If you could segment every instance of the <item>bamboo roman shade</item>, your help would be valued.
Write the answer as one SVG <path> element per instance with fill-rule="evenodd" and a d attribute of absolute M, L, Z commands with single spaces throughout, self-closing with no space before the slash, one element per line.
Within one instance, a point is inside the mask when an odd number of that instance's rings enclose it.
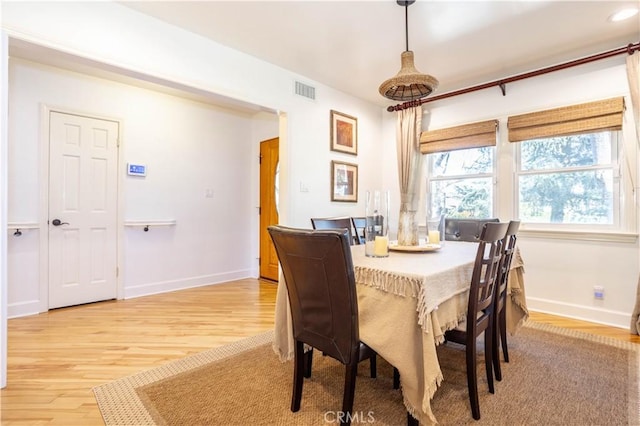
<path fill-rule="evenodd" d="M 526 140 L 559 136 L 563 136 L 609 130 L 621 130 L 622 126 L 624 106 L 624 101 L 622 97 L 610 99 L 548 110 L 508 117 L 508 138 L 510 142 L 518 142 Z"/>
<path fill-rule="evenodd" d="M 422 131 L 420 139 L 420 153 L 426 154 L 472 148 L 476 148 L 496 145 L 496 133 L 498 126 L 498 120 L 491 120 L 430 131 Z"/>

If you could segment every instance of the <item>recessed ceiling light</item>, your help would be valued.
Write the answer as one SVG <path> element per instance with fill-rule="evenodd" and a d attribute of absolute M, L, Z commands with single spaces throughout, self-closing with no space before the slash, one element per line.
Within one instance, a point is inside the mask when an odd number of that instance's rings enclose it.
<path fill-rule="evenodd" d="M 638 8 L 627 8 L 619 11 L 611 15 L 609 18 L 610 21 L 615 22 L 621 21 L 632 17 L 638 14 Z"/>

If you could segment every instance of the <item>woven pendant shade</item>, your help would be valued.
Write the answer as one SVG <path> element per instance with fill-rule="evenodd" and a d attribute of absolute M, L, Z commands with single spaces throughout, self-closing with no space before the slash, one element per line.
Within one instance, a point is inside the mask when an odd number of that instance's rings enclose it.
<path fill-rule="evenodd" d="M 393 77 L 384 81 L 379 88 L 379 93 L 386 98 L 397 101 L 410 101 L 422 98 L 431 94 L 437 87 L 439 83 L 437 79 L 431 75 L 423 74 L 417 70 L 414 64 L 414 52 L 409 50 L 408 41 L 408 6 L 416 1 L 414 0 L 397 0 L 398 5 L 405 7 L 405 33 L 406 49 L 401 55 L 401 70 Z"/>
<path fill-rule="evenodd" d="M 439 82 L 435 77 L 421 73 L 415 68 L 414 61 L 414 55 L 412 51 L 406 51 L 401 54 L 401 68 L 397 75 L 385 81 L 380 85 L 379 90 L 380 94 L 387 98 L 398 101 L 408 101 L 422 98 L 431 94 L 437 87 Z"/>

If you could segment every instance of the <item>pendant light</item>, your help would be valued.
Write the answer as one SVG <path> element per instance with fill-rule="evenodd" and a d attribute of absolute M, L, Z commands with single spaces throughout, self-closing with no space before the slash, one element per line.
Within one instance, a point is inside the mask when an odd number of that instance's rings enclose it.
<path fill-rule="evenodd" d="M 413 51 L 409 51 L 408 40 L 408 6 L 414 3 L 416 0 L 397 0 L 397 4 L 405 7 L 405 29 L 406 49 L 401 55 L 401 68 L 397 75 L 383 82 L 379 88 L 379 93 L 386 98 L 397 101 L 409 101 L 423 98 L 431 94 L 437 87 L 439 83 L 437 79 L 430 75 L 420 73 L 415 67 Z"/>

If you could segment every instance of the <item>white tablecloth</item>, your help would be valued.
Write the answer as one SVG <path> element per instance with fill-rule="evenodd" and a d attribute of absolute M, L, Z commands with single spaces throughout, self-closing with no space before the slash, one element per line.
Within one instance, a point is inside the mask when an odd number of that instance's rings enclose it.
<path fill-rule="evenodd" d="M 448 242 L 438 252 L 418 253 L 391 252 L 388 258 L 369 258 L 364 255 L 364 245 L 351 246 L 355 271 L 358 299 L 360 338 L 380 355 L 399 370 L 404 401 L 408 411 L 423 424 L 435 424 L 436 420 L 431 410 L 430 401 L 443 378 L 437 358 L 436 345 L 442 342 L 445 331 L 456 326 L 466 315 L 469 285 L 478 243 Z M 277 294 L 275 324 L 276 331 L 274 349 L 283 361 L 292 359 L 294 350 L 291 321 L 285 283 L 281 277 Z M 522 282 L 520 278 L 515 292 L 521 300 L 520 306 L 507 311 L 507 315 L 518 316 L 516 321 L 509 321 L 511 333 L 523 320 L 521 313 L 526 312 Z M 512 266 L 521 267 L 521 258 L 517 259 Z"/>

